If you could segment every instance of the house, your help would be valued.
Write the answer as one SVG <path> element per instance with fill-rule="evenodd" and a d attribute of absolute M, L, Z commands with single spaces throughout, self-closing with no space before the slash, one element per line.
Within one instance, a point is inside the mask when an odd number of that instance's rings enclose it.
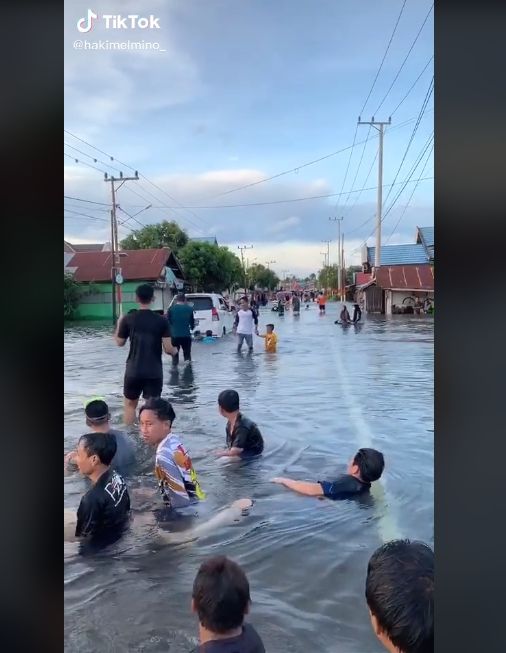
<path fill-rule="evenodd" d="M 86 252 L 109 251 L 111 248 L 110 243 L 94 243 L 76 244 L 72 244 L 64 240 L 64 252 L 69 253 Z"/>
<path fill-rule="evenodd" d="M 191 238 L 188 240 L 195 242 L 200 242 L 207 243 L 215 245 L 218 245 L 218 242 L 215 236 L 210 236 L 208 237 L 197 237 Z"/>
<path fill-rule="evenodd" d="M 155 287 L 155 295 L 152 307 L 154 311 L 165 312 L 174 295 L 184 288 L 184 275 L 180 264 L 170 249 L 166 247 L 158 249 L 120 250 L 120 268 L 123 281 L 121 287 L 122 314 L 126 313 L 137 306 L 135 299 L 135 288 L 142 283 L 149 283 Z M 75 252 L 66 263 L 65 270 L 73 275 L 74 279 L 81 284 L 88 286 L 90 292 L 83 294 L 74 319 L 89 320 L 112 319 L 112 255 L 110 251 Z"/>
<path fill-rule="evenodd" d="M 433 304 L 434 298 L 434 231 L 432 227 L 417 228 L 416 243 L 397 245 L 385 245 L 381 247 L 380 266 L 375 269 L 375 247 L 364 247 L 362 253 L 363 272 L 357 274 L 357 301 L 361 302 L 367 312 L 392 314 L 396 313 L 413 312 L 413 308 L 417 302 L 424 303 L 428 298 Z"/>

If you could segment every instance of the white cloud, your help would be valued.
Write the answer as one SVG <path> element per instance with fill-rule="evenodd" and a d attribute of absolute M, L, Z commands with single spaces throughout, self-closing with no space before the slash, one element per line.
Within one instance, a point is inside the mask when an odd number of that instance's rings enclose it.
<path fill-rule="evenodd" d="M 293 216 L 280 221 L 276 223 L 270 227 L 268 227 L 267 232 L 273 234 L 279 233 L 285 231 L 291 227 L 298 225 L 301 222 L 299 217 Z"/>

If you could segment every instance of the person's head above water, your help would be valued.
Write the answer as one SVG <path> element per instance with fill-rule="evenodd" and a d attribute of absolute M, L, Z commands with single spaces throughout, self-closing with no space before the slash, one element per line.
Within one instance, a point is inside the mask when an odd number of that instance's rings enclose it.
<path fill-rule="evenodd" d="M 384 469 L 384 457 L 382 453 L 372 448 L 361 448 L 355 455 L 352 461 L 349 463 L 347 472 L 348 474 L 359 478 L 363 481 L 369 483 L 376 481 L 381 477 Z"/>
<path fill-rule="evenodd" d="M 241 629 L 245 616 L 248 612 L 251 601 L 249 583 L 245 574 L 241 567 L 231 560 L 223 556 L 217 556 L 207 560 L 201 565 L 194 581 L 192 595 L 192 609 L 198 616 L 201 627 L 213 634 L 234 636 L 234 631 Z"/>
<path fill-rule="evenodd" d="M 218 401 L 219 411 L 222 416 L 227 416 L 236 412 L 239 411 L 239 395 L 236 390 L 229 389 L 221 392 L 218 397 Z"/>
<path fill-rule="evenodd" d="M 429 546 L 421 542 L 405 540 L 394 540 L 383 545 L 374 552 L 368 564 L 365 593 L 374 631 L 385 648 L 392 653 L 433 653 L 434 649 L 433 620 L 434 616 L 433 594 L 434 590 L 434 553 Z"/>
<path fill-rule="evenodd" d="M 212 330 L 206 330 L 205 335 L 207 337 L 212 337 L 213 335 L 213 334 Z"/>
<path fill-rule="evenodd" d="M 75 461 L 81 473 L 86 476 L 93 477 L 101 474 L 111 463 L 116 453 L 117 445 L 115 435 L 108 433 L 89 433 L 84 435 L 79 439 Z"/>
<path fill-rule="evenodd" d="M 167 400 L 160 398 L 151 398 L 142 406 L 139 412 L 140 431 L 144 439 L 148 444 L 157 445 L 171 432 L 171 428 L 176 416 L 171 404 Z"/>
<path fill-rule="evenodd" d="M 107 431 L 109 427 L 110 417 L 109 409 L 107 404 L 103 399 L 95 398 L 86 403 L 85 407 L 86 425 L 95 431 Z"/>
<path fill-rule="evenodd" d="M 140 284 L 136 289 L 136 298 L 139 304 L 144 307 L 149 307 L 153 300 L 154 294 L 154 288 L 149 284 Z"/>

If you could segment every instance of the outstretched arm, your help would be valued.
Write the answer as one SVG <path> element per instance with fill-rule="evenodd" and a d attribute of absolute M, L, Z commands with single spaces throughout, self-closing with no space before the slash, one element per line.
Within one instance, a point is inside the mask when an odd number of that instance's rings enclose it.
<path fill-rule="evenodd" d="M 281 477 L 272 478 L 272 482 L 282 485 L 301 494 L 309 496 L 324 496 L 322 486 L 318 483 L 302 481 L 298 481 Z"/>

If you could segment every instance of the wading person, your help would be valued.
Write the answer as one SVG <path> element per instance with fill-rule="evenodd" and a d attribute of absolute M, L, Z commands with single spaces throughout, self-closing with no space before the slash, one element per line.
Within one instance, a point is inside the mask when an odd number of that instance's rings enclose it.
<path fill-rule="evenodd" d="M 249 306 L 247 298 L 243 297 L 240 304 L 240 308 L 237 312 L 234 322 L 233 329 L 238 337 L 237 352 L 240 353 L 242 349 L 243 342 L 246 341 L 250 354 L 253 350 L 253 335 L 255 332 L 258 336 L 258 318 L 256 312 Z"/>
<path fill-rule="evenodd" d="M 220 414 L 227 419 L 226 432 L 226 439 L 227 449 L 218 451 L 217 454 L 220 457 L 224 456 L 229 457 L 239 457 L 243 458 L 258 455 L 262 453 L 264 446 L 263 438 L 256 424 L 242 415 L 239 409 L 239 394 L 234 390 L 223 390 L 218 397 L 218 405 Z"/>
<path fill-rule="evenodd" d="M 85 406 L 85 412 L 86 424 L 94 433 L 105 434 L 110 433 L 114 435 L 116 440 L 116 450 L 110 466 L 119 472 L 123 473 L 135 463 L 135 448 L 133 442 L 128 438 L 124 432 L 111 428 L 110 423 L 111 418 L 108 405 L 105 401 L 100 398 L 96 398 L 87 402 Z M 77 450 L 65 455 L 65 464 L 76 464 Z"/>
<path fill-rule="evenodd" d="M 183 355 L 185 361 L 191 361 L 191 349 L 192 343 L 191 332 L 194 328 L 195 324 L 193 308 L 187 303 L 185 295 L 181 293 L 177 295 L 175 303 L 170 307 L 167 314 L 172 342 L 172 346 L 176 348 L 176 352 L 172 357 L 172 363 L 176 366 L 179 362 L 179 350 L 182 349 Z"/>
<path fill-rule="evenodd" d="M 201 489 L 189 454 L 178 435 L 172 432 L 172 426 L 175 419 L 175 413 L 171 404 L 163 399 L 157 398 L 148 400 L 141 408 L 139 412 L 140 431 L 143 438 L 149 445 L 156 447 L 155 468 L 155 475 L 158 480 L 158 485 L 165 507 L 171 510 L 175 509 L 184 508 L 206 497 Z"/>
<path fill-rule="evenodd" d="M 374 449 L 361 447 L 347 467 L 347 473 L 339 476 L 333 481 L 321 481 L 315 482 L 299 481 L 281 477 L 271 479 L 275 483 L 283 485 L 289 489 L 308 496 L 324 497 L 335 500 L 347 499 L 369 490 L 372 483 L 380 478 L 384 469 L 384 458 L 382 453 Z"/>
<path fill-rule="evenodd" d="M 274 324 L 266 324 L 266 334 L 258 334 L 258 337 L 265 339 L 265 351 L 271 353 L 275 353 L 277 349 L 277 342 L 278 340 L 277 336 L 274 332 Z"/>
<path fill-rule="evenodd" d="M 293 314 L 295 315 L 299 315 L 300 313 L 300 298 L 295 293 L 292 298 L 292 304 Z"/>
<path fill-rule="evenodd" d="M 360 307 L 359 304 L 355 303 L 354 306 L 353 320 L 352 318 L 353 323 L 357 323 L 361 320 L 362 312 Z"/>
<path fill-rule="evenodd" d="M 434 554 L 431 548 L 422 542 L 403 540 L 394 540 L 383 545 L 374 552 L 368 563 L 365 594 L 373 629 L 380 642 L 391 653 L 434 653 Z"/>
<path fill-rule="evenodd" d="M 341 324 L 347 324 L 351 323 L 351 318 L 347 308 L 343 303 L 341 312 L 339 317 Z"/>
<path fill-rule="evenodd" d="M 198 653 L 265 653 L 265 649 L 259 635 L 253 627 L 244 620 L 250 609 L 251 601 L 249 583 L 243 569 L 234 562 L 224 556 L 216 556 L 202 563 L 194 581 L 192 593 L 192 611 L 197 614 L 199 622 L 199 642 Z"/>
<path fill-rule="evenodd" d="M 326 297 L 322 291 L 318 296 L 317 300 L 319 307 L 320 314 L 324 314 L 325 313 L 326 305 Z"/>
<path fill-rule="evenodd" d="M 66 510 L 64 523 L 65 539 L 83 538 L 93 543 L 104 545 L 111 543 L 120 537 L 129 520 L 130 514 L 130 500 L 126 484 L 121 476 L 111 468 L 111 462 L 116 452 L 116 437 L 110 433 L 87 433 L 80 438 L 75 459 L 79 471 L 91 481 L 92 486 L 82 498 L 76 516 L 72 516 L 72 511 Z M 75 525 L 74 537 L 71 537 L 69 530 Z"/>
<path fill-rule="evenodd" d="M 164 317 L 154 312 L 150 308 L 154 295 L 154 288 L 148 284 L 141 284 L 136 290 L 136 297 L 140 308 L 134 313 L 130 313 L 123 317 L 118 324 L 115 339 L 118 346 L 123 347 L 127 340 L 130 339 L 130 348 L 126 364 L 123 393 L 125 398 L 124 423 L 130 425 L 134 423 L 137 404 L 141 395 L 146 399 L 160 396 L 163 385 L 162 350 L 171 355 L 177 353 L 177 349 L 172 346 L 168 322 Z"/>

